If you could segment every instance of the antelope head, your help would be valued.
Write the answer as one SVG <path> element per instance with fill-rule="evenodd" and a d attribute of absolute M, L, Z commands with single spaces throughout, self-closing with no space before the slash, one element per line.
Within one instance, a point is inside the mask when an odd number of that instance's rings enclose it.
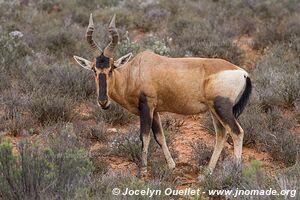
<path fill-rule="evenodd" d="M 103 52 L 99 45 L 95 42 L 93 38 L 94 26 L 92 14 L 90 14 L 89 23 L 88 27 L 86 31 L 86 39 L 89 45 L 93 51 L 94 57 L 92 62 L 88 60 L 78 56 L 74 56 L 74 58 L 79 65 L 86 69 L 90 70 L 94 72 L 96 86 L 97 96 L 97 101 L 99 106 L 103 109 L 108 109 L 110 105 L 110 101 L 108 95 L 109 91 L 113 85 L 114 70 L 118 67 L 128 62 L 132 55 L 132 52 L 122 57 L 115 61 L 114 60 L 114 54 L 119 38 L 118 32 L 115 25 L 115 15 L 113 16 L 108 28 L 109 33 L 110 37 L 110 41 Z"/>

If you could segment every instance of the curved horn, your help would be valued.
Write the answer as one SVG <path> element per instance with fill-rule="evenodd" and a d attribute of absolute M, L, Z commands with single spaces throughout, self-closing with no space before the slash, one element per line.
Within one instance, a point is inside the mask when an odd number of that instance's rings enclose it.
<path fill-rule="evenodd" d="M 90 45 L 94 52 L 100 55 L 102 52 L 102 50 L 101 49 L 93 39 L 94 25 L 93 21 L 92 12 L 90 15 L 88 29 L 87 27 L 86 34 L 86 38 L 89 45 Z"/>
<path fill-rule="evenodd" d="M 104 51 L 104 55 L 111 58 L 112 56 L 113 58 L 114 51 L 119 39 L 119 36 L 117 30 L 115 26 L 115 21 L 116 15 L 115 13 L 109 25 L 109 31 L 111 38 L 111 40 L 107 47 L 106 47 Z"/>

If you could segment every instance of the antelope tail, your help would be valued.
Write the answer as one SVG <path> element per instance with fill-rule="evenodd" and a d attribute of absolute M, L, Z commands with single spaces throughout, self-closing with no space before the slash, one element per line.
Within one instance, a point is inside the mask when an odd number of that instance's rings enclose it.
<path fill-rule="evenodd" d="M 238 102 L 234 105 L 233 109 L 233 113 L 236 119 L 237 118 L 238 118 L 241 113 L 242 113 L 248 102 L 249 98 L 251 94 L 252 89 L 252 85 L 251 81 L 249 77 L 246 77 L 246 85 L 244 90 Z"/>

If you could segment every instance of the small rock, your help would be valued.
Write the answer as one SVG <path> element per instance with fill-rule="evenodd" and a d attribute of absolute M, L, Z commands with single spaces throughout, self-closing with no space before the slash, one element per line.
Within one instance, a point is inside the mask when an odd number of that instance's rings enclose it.
<path fill-rule="evenodd" d="M 13 31 L 9 33 L 10 37 L 15 38 L 22 38 L 23 37 L 23 33 L 19 31 Z"/>
<path fill-rule="evenodd" d="M 117 133 L 118 132 L 116 128 L 110 128 L 106 130 L 108 131 L 106 132 L 111 133 Z"/>

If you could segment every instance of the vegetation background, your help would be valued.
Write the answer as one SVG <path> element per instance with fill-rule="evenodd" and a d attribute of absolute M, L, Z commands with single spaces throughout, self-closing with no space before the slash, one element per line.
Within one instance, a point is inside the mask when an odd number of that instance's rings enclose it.
<path fill-rule="evenodd" d="M 299 126 L 300 104 L 300 2 L 296 0 L 169 0 L 34 0 L 1 0 L 0 5 L 0 181 L 0 199 L 148 199 L 144 196 L 113 196 L 111 192 L 112 188 L 153 189 L 194 187 L 205 191 L 209 189 L 290 189 L 298 190 L 296 196 L 241 196 L 237 199 L 300 199 L 300 167 L 299 163 L 300 141 L 300 130 Z M 191 56 L 223 58 L 246 69 L 251 75 L 254 86 L 253 96 L 246 110 L 239 119 L 245 131 L 244 148 L 244 165 L 238 169 L 230 163 L 232 149 L 230 138 L 215 173 L 199 183 L 196 178 L 207 164 L 212 153 L 214 134 L 212 124 L 208 115 L 188 117 L 167 114 L 163 114 L 164 128 L 178 167 L 173 173 L 166 170 L 161 150 L 153 142 L 151 146 L 150 171 L 149 177 L 145 180 L 137 179 L 137 171 L 140 160 L 140 147 L 137 117 L 133 116 L 116 104 L 107 112 L 101 111 L 95 104 L 95 92 L 93 75 L 75 64 L 72 57 L 74 54 L 90 59 L 92 55 L 84 37 L 90 12 L 93 12 L 96 29 L 96 38 L 103 47 L 108 43 L 107 24 L 113 14 L 117 14 L 117 26 L 121 37 L 116 58 L 130 52 L 135 54 L 148 48 L 158 54 L 174 57 L 187 57 Z M 203 195 L 195 197 L 157 196 L 154 199 L 220 199 L 233 197 L 213 197 Z"/>

